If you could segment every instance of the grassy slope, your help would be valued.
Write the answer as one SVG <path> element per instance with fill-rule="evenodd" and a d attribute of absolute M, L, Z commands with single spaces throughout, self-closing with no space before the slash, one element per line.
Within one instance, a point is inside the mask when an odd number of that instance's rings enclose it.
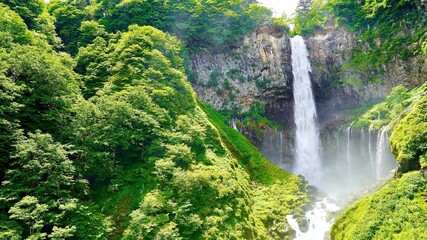
<path fill-rule="evenodd" d="M 226 118 L 206 104 L 200 103 L 199 105 L 205 113 L 210 122 L 215 126 L 218 131 L 221 141 L 227 149 L 246 171 L 251 179 L 251 191 L 247 193 L 252 202 L 250 220 L 256 228 L 254 231 L 259 235 L 247 237 L 261 239 L 265 236 L 278 237 L 282 239 L 291 239 L 292 231 L 286 221 L 286 215 L 291 214 L 298 216 L 303 213 L 302 208 L 308 201 L 307 195 L 305 191 L 305 186 L 298 177 L 287 172 L 279 168 L 270 162 L 241 134 L 226 124 Z M 101 187 L 94 191 L 96 194 L 94 197 L 97 204 L 101 206 L 103 212 L 112 217 L 116 229 L 113 236 L 120 238 L 121 234 L 129 225 L 129 215 L 137 208 L 144 197 L 150 190 L 155 189 L 156 185 L 150 184 L 150 170 L 145 166 L 140 167 L 132 166 L 123 170 L 123 175 L 117 178 L 121 179 L 116 191 L 107 190 Z M 122 179 L 128 179 L 125 184 Z M 278 232 L 283 232 L 279 237 Z"/>
<path fill-rule="evenodd" d="M 362 240 L 363 239 L 423 239 L 427 230 L 427 217 L 426 213 L 427 209 L 427 204 L 424 200 L 427 193 L 427 182 L 418 171 L 404 174 L 401 178 L 395 180 L 391 180 L 388 184 L 372 195 L 363 197 L 349 208 L 337 219 L 332 227 L 331 232 L 332 239 Z"/>
<path fill-rule="evenodd" d="M 302 207 L 308 202 L 306 185 L 302 183 L 298 177 L 287 172 L 281 169 L 270 162 L 240 133 L 227 125 L 227 119 L 216 111 L 211 107 L 203 103 L 198 104 L 203 110 L 212 124 L 216 127 L 219 133 L 221 140 L 227 148 L 239 162 L 248 173 L 252 180 L 253 197 L 254 203 L 252 209 L 256 217 L 254 220 L 257 226 L 271 226 L 270 232 L 277 231 L 284 233 L 279 236 L 274 236 L 283 239 L 293 239 L 289 235 L 292 231 L 286 221 L 286 215 L 292 214 L 300 217 L 303 212 Z"/>
<path fill-rule="evenodd" d="M 218 130 L 222 141 L 234 156 L 238 159 L 240 163 L 250 175 L 254 179 L 264 184 L 272 184 L 278 181 L 286 182 L 294 179 L 295 177 L 291 174 L 279 168 L 270 162 L 239 132 L 227 125 L 227 119 L 216 111 L 211 107 L 203 103 L 199 103 L 201 107 L 207 115 L 209 120 L 213 123 Z"/>

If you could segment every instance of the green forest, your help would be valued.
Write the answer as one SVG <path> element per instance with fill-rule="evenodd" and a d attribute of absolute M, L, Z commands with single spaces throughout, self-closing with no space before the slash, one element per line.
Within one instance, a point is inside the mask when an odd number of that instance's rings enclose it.
<path fill-rule="evenodd" d="M 314 36 L 317 32 L 340 27 L 357 35 L 360 40 L 351 53 L 351 60 L 338 71 L 370 72 L 369 83 L 379 81 L 372 75 L 384 73 L 384 65 L 396 59 L 403 61 L 415 56 L 427 57 L 427 7 L 423 0 L 369 0 L 361 1 L 339 0 L 300 0 L 295 15 L 275 17 L 273 11 L 254 0 L 25 0 L 0 0 L 0 239 L 216 239 L 294 239 L 295 233 L 285 216 L 292 215 L 304 226 L 304 212 L 310 207 L 317 192 L 304 178 L 284 170 L 270 162 L 251 141 L 229 124 L 232 115 L 245 116 L 245 124 L 261 132 L 268 126 L 278 129 L 287 128 L 269 119 L 264 108 L 256 102 L 245 112 L 219 111 L 203 102 L 191 85 L 197 76 L 191 68 L 192 54 L 225 52 L 239 47 L 246 36 L 254 32 L 260 26 L 272 26 L 290 35 Z M 361 198 L 340 213 L 331 229 L 331 239 L 423 239 L 427 229 L 427 182 L 419 171 L 427 168 L 427 84 L 416 86 L 397 86 L 383 102 L 360 107 L 348 115 L 356 128 L 391 126 L 390 146 L 399 166 L 393 178 L 375 193 Z"/>

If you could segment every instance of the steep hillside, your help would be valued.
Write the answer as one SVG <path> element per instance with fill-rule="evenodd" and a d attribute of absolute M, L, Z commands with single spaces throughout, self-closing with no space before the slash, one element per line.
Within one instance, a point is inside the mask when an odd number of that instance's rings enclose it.
<path fill-rule="evenodd" d="M 0 146 L 1 181 L 0 196 L 0 239 L 7 239 L 191 239 L 291 239 L 293 232 L 286 220 L 286 214 L 301 216 L 303 206 L 308 202 L 305 183 L 299 178 L 269 163 L 240 133 L 226 126 L 223 117 L 209 107 L 199 102 L 186 77 L 184 65 L 185 48 L 177 38 L 150 26 L 131 25 L 116 33 L 109 33 L 97 21 L 81 23 L 80 29 L 83 33 L 73 32 L 76 22 L 64 18 L 74 16 L 91 5 L 51 1 L 50 10 L 56 17 L 60 34 L 71 53 L 75 46 L 81 46 L 74 59 L 64 52 L 58 53 L 47 35 L 36 29 L 52 27 L 50 22 L 38 22 L 41 15 L 50 17 L 44 3 L 40 1 L 30 2 L 40 8 L 40 12 L 24 11 L 20 1 L 12 3 L 0 4 L 0 59 L 1 63 Z M 64 16 L 59 13 L 76 11 L 72 15 Z"/>
<path fill-rule="evenodd" d="M 419 172 L 410 172 L 395 180 L 391 180 L 388 184 L 372 195 L 363 197 L 345 211 L 335 222 L 331 230 L 331 238 L 336 240 L 341 239 L 351 240 L 362 239 L 424 239 L 424 234 L 427 230 L 426 225 L 427 217 L 425 213 L 427 210 L 427 204 L 424 197 L 427 193 L 427 181 L 423 178 Z"/>

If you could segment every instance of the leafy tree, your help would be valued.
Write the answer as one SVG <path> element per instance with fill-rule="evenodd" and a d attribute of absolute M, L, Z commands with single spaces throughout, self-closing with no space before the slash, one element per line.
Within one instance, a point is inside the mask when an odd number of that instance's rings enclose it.
<path fill-rule="evenodd" d="M 9 166 L 10 150 L 16 139 L 19 134 L 18 126 L 18 122 L 14 117 L 20 109 L 21 105 L 16 102 L 16 98 L 20 95 L 21 88 L 15 84 L 12 80 L 4 76 L 2 67 L 0 67 L 0 170 L 0 181 L 2 181 L 6 170 Z M 3 67 L 7 65 L 6 62 L 1 62 L 0 65 Z"/>
<path fill-rule="evenodd" d="M 86 188 L 86 185 L 77 172 L 72 162 L 68 156 L 72 153 L 69 146 L 55 143 L 50 135 L 37 132 L 34 134 L 30 133 L 28 138 L 24 137 L 18 141 L 13 159 L 12 168 L 7 171 L 6 178 L 1 189 L 3 204 L 8 205 L 28 195 L 34 196 L 42 203 L 54 204 L 57 199 L 68 199 L 75 195 L 82 194 Z"/>
<path fill-rule="evenodd" d="M 39 33 L 45 34 L 47 42 L 55 49 L 59 49 L 62 47 L 62 43 L 60 37 L 58 37 L 56 33 L 55 20 L 57 20 L 46 11 L 45 10 L 42 14 L 41 13 L 37 19 L 36 18 L 37 24 L 35 30 Z"/>
<path fill-rule="evenodd" d="M 147 25 L 154 26 L 159 29 L 164 30 L 166 29 L 166 24 L 168 24 L 165 18 L 166 18 L 168 14 L 166 10 L 163 6 L 165 1 L 153 0 L 125 0 L 127 1 L 122 1 L 116 5 L 108 11 L 108 16 L 100 21 L 106 25 L 108 30 L 111 32 L 116 32 L 120 30 L 125 30 L 129 26 L 135 24 L 142 26 Z"/>
<path fill-rule="evenodd" d="M 69 52 L 73 55 L 77 54 L 78 49 L 78 45 L 80 33 L 79 29 L 81 26 L 82 21 L 88 18 L 88 14 L 84 8 L 85 4 L 79 5 L 79 1 L 68 1 L 54 0 L 49 2 L 49 13 L 54 16 L 56 20 L 55 24 L 56 28 L 56 32 L 61 39 L 65 46 L 65 50 Z"/>
<path fill-rule="evenodd" d="M 43 0 L 1 0 L 0 3 L 3 3 L 7 5 L 13 10 L 20 15 L 26 24 L 30 29 L 34 29 L 36 25 L 37 21 L 37 19 L 44 9 L 44 4 Z"/>
<path fill-rule="evenodd" d="M 78 44 L 81 48 L 81 46 L 85 46 L 91 43 L 97 37 L 104 37 L 106 34 L 105 28 L 97 22 L 95 21 L 83 21 L 80 26 L 79 30 L 81 34 L 80 39 Z"/>
<path fill-rule="evenodd" d="M 34 46 L 22 46 L 18 45 L 10 50 L 10 53 L 3 56 L 3 60 L 8 62 L 7 68 L 4 71 L 5 76 L 9 78 L 18 86 L 22 87 L 22 91 L 16 102 L 24 106 L 16 115 L 16 119 L 19 120 L 21 127 L 26 131 L 32 132 L 38 129 L 48 132 L 52 134 L 57 134 L 64 124 L 69 121 L 67 112 L 79 91 L 75 74 L 71 71 L 72 63 L 68 56 L 53 53 L 49 53 L 44 50 Z"/>
<path fill-rule="evenodd" d="M 298 15 L 302 15 L 303 17 L 307 15 L 312 9 L 312 5 L 314 1 L 315 0 L 299 0 L 298 2 L 297 9 Z"/>
<path fill-rule="evenodd" d="M 85 47 L 81 47 L 76 57 L 76 61 L 77 63 L 75 69 L 76 72 L 82 75 L 84 85 L 83 92 L 85 98 L 89 98 L 95 95 L 96 92 L 101 89 L 110 76 L 109 70 L 112 64 L 109 60 L 109 50 L 107 42 L 102 37 L 98 37 L 93 40 L 93 43 L 88 45 Z"/>
<path fill-rule="evenodd" d="M 32 34 L 28 30 L 26 25 L 20 16 L 8 7 L 1 3 L 0 4 L 0 47 L 9 48 L 11 47 L 12 43 L 27 44 L 31 42 L 33 38 Z"/>
<path fill-rule="evenodd" d="M 27 226 L 29 228 L 29 232 L 30 238 L 41 238 L 46 236 L 46 234 L 42 234 L 38 231 L 44 226 L 43 216 L 48 210 L 48 206 L 45 204 L 39 204 L 37 198 L 30 196 L 26 196 L 23 198 L 12 207 L 10 208 L 9 213 L 11 219 L 15 219 L 23 221 Z"/>
<path fill-rule="evenodd" d="M 305 1 L 300 1 L 298 7 L 296 11 L 296 16 L 294 20 L 295 27 L 293 31 L 297 34 L 310 35 L 314 34 L 314 30 L 325 28 L 325 24 L 331 17 L 331 10 L 327 4 L 322 0 L 303 0 Z"/>
<path fill-rule="evenodd" d="M 11 167 L 7 172 L 0 191 L 0 205 L 2 209 L 10 207 L 9 212 L 10 219 L 15 219 L 24 223 L 29 229 L 29 237 L 35 234 L 39 237 L 44 236 L 53 226 L 57 230 L 66 224 L 66 220 L 61 217 L 68 211 L 72 211 L 77 201 L 75 197 L 84 194 L 87 188 L 86 183 L 76 171 L 72 161 L 69 159 L 69 155 L 73 153 L 69 150 L 69 146 L 59 144 L 54 142 L 50 135 L 37 132 L 34 134 L 29 133 L 29 137 L 21 137 L 15 146 L 16 150 Z M 74 228 L 73 226 L 62 228 L 63 232 L 67 229 L 70 235 Z M 43 228 L 44 233 L 40 233 Z"/>
<path fill-rule="evenodd" d="M 153 103 L 145 90 L 141 87 L 129 87 L 121 91 L 92 99 L 93 103 L 79 104 L 77 115 L 74 122 L 76 130 L 74 133 L 75 137 L 80 142 L 75 142 L 84 148 L 87 155 L 82 169 L 91 169 L 90 176 L 96 176 L 104 178 L 111 177 L 115 169 L 119 165 L 124 165 L 142 161 L 143 154 L 148 144 L 154 139 L 159 136 L 160 128 L 159 122 L 163 122 L 167 121 L 168 117 L 165 110 L 161 109 Z"/>

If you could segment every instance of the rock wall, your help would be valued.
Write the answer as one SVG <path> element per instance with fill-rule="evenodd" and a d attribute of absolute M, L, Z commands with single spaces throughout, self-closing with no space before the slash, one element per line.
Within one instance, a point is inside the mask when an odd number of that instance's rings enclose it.
<path fill-rule="evenodd" d="M 291 51 L 289 34 L 282 29 L 272 26 L 259 26 L 253 34 L 245 37 L 239 48 L 231 49 L 227 52 L 215 53 L 203 52 L 191 54 L 191 69 L 196 75 L 193 85 L 201 100 L 209 104 L 218 110 L 233 109 L 241 111 L 246 111 L 254 101 L 258 101 L 265 105 L 266 111 L 269 118 L 281 123 L 293 122 L 293 113 L 292 108 L 293 104 L 292 85 Z"/>
<path fill-rule="evenodd" d="M 240 47 L 217 53 L 201 52 L 191 54 L 191 68 L 196 76 L 192 83 L 201 100 L 209 104 L 218 110 L 234 109 L 242 112 L 248 110 L 251 104 L 257 100 L 265 106 L 266 117 L 284 126 L 281 132 L 268 128 L 259 129 L 247 127 L 239 130 L 253 143 L 273 162 L 285 168 L 292 167 L 293 153 L 294 124 L 293 115 L 293 77 L 292 73 L 290 37 L 288 33 L 276 27 L 270 26 L 261 26 L 252 34 L 245 37 Z M 346 110 L 368 104 L 376 103 L 385 99 L 394 87 L 402 84 L 408 87 L 419 86 L 427 80 L 427 65 L 424 57 L 418 56 L 405 61 L 396 58 L 388 64 L 383 66 L 381 73 L 367 70 L 361 71 L 344 67 L 351 61 L 353 49 L 363 43 L 359 41 L 357 35 L 348 31 L 343 27 L 336 28 L 332 26 L 328 29 L 319 31 L 313 36 L 306 39 L 306 43 L 312 67 L 311 78 L 316 101 L 320 127 L 323 133 L 328 135 L 325 129 L 346 124 Z M 373 82 L 374 77 L 377 81 Z"/>
<path fill-rule="evenodd" d="M 414 57 L 404 61 L 396 58 L 386 65 L 384 65 L 380 73 L 365 69 L 361 71 L 345 67 L 351 61 L 352 55 L 352 50 L 358 45 L 362 44 L 354 33 L 348 31 L 343 27 L 326 29 L 319 31 L 312 37 L 306 39 L 306 42 L 313 70 L 311 76 L 313 83 L 318 110 L 321 124 L 325 124 L 343 117 L 343 110 L 360 106 L 366 104 L 379 102 L 385 99 L 389 94 L 393 88 L 401 84 L 408 87 L 418 86 L 425 82 L 427 75 L 427 65 L 425 59 L 420 56 Z M 374 83 L 372 79 L 376 80 Z"/>

